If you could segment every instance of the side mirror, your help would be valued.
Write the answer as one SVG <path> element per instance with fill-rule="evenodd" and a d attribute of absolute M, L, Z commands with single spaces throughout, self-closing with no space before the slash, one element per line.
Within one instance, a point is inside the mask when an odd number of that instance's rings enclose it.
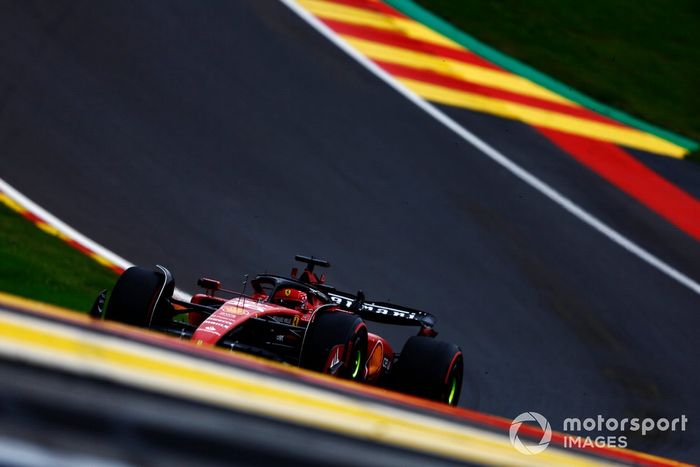
<path fill-rule="evenodd" d="M 213 296 L 215 292 L 221 289 L 221 282 L 216 280 L 202 277 L 197 281 L 197 285 L 205 289 L 208 295 Z"/>

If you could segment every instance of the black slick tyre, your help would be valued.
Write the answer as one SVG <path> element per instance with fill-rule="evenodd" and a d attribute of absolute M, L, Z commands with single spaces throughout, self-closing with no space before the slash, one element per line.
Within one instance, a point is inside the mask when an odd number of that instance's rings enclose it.
<path fill-rule="evenodd" d="M 169 306 L 167 299 L 173 295 L 174 284 L 167 284 L 164 288 L 165 275 L 161 272 L 135 266 L 126 270 L 119 278 L 110 296 L 104 315 L 106 319 L 141 327 L 148 327 L 162 319 L 164 312 Z"/>
<path fill-rule="evenodd" d="M 391 385 L 393 389 L 412 395 L 457 406 L 461 391 L 463 376 L 463 358 L 461 350 L 456 345 L 424 336 L 414 336 L 409 338 L 391 372 Z"/>
<path fill-rule="evenodd" d="M 367 355 L 367 329 L 363 320 L 355 315 L 338 311 L 330 311 L 314 316 L 309 326 L 303 344 L 301 353 L 300 366 L 314 371 L 331 374 L 344 378 L 359 381 L 364 378 L 364 371 Z"/>

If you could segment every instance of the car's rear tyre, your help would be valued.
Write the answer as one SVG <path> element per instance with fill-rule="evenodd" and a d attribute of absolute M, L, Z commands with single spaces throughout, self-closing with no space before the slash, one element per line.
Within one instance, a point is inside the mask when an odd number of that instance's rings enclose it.
<path fill-rule="evenodd" d="M 338 311 L 329 311 L 315 316 L 310 323 L 302 346 L 300 366 L 315 371 L 332 374 L 340 377 L 357 381 L 361 381 L 364 377 L 367 354 L 367 329 L 363 320 L 355 315 Z"/>
<path fill-rule="evenodd" d="M 105 319 L 142 327 L 148 327 L 161 322 L 169 316 L 168 310 L 171 306 L 169 302 L 174 290 L 174 284 L 172 280 L 168 281 L 165 273 L 160 270 L 154 271 L 135 266 L 126 270 L 119 278 L 110 296 L 104 315 Z"/>
<path fill-rule="evenodd" d="M 409 338 L 391 372 L 391 385 L 395 390 L 420 397 L 453 405 L 459 402 L 463 378 L 463 358 L 461 350 L 456 345 L 424 336 L 414 336 Z"/>

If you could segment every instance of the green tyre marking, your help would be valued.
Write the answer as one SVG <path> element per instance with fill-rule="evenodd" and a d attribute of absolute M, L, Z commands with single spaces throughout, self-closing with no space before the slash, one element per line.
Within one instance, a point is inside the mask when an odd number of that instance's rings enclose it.
<path fill-rule="evenodd" d="M 355 356 L 354 368 L 353 372 L 351 376 L 352 379 L 356 379 L 359 373 L 361 365 L 361 352 L 357 349 Z"/>
<path fill-rule="evenodd" d="M 457 379 L 454 375 L 451 380 L 451 387 L 450 392 L 448 396 L 448 404 L 452 406 L 455 397 L 457 385 Z"/>

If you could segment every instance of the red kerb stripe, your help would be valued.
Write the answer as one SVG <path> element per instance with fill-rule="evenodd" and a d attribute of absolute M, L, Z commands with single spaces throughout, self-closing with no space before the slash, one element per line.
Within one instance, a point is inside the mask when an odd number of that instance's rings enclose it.
<path fill-rule="evenodd" d="M 490 87 L 463 80 L 428 70 L 387 63 L 380 61 L 375 62 L 391 74 L 397 76 L 433 84 L 460 91 L 482 95 L 568 115 L 619 127 L 626 127 L 621 124 L 582 107 L 573 107 L 563 104 Z"/>
<path fill-rule="evenodd" d="M 580 162 L 652 210 L 695 239 L 700 241 L 700 201 L 679 188 L 651 170 L 621 148 L 611 143 L 602 142 L 545 128 L 538 128 L 538 130 Z"/>
<path fill-rule="evenodd" d="M 400 33 L 364 26 L 355 25 L 338 21 L 321 19 L 323 22 L 336 32 L 342 35 L 350 36 L 375 42 L 406 49 L 431 55 L 443 57 L 487 68 L 501 71 L 501 68 L 471 52 L 457 49 L 435 44 L 410 37 Z"/>
<path fill-rule="evenodd" d="M 326 3 L 333 3 L 357 8 L 367 10 L 371 12 L 402 18 L 406 18 L 406 16 L 389 6 L 378 0 L 326 0 Z"/>

